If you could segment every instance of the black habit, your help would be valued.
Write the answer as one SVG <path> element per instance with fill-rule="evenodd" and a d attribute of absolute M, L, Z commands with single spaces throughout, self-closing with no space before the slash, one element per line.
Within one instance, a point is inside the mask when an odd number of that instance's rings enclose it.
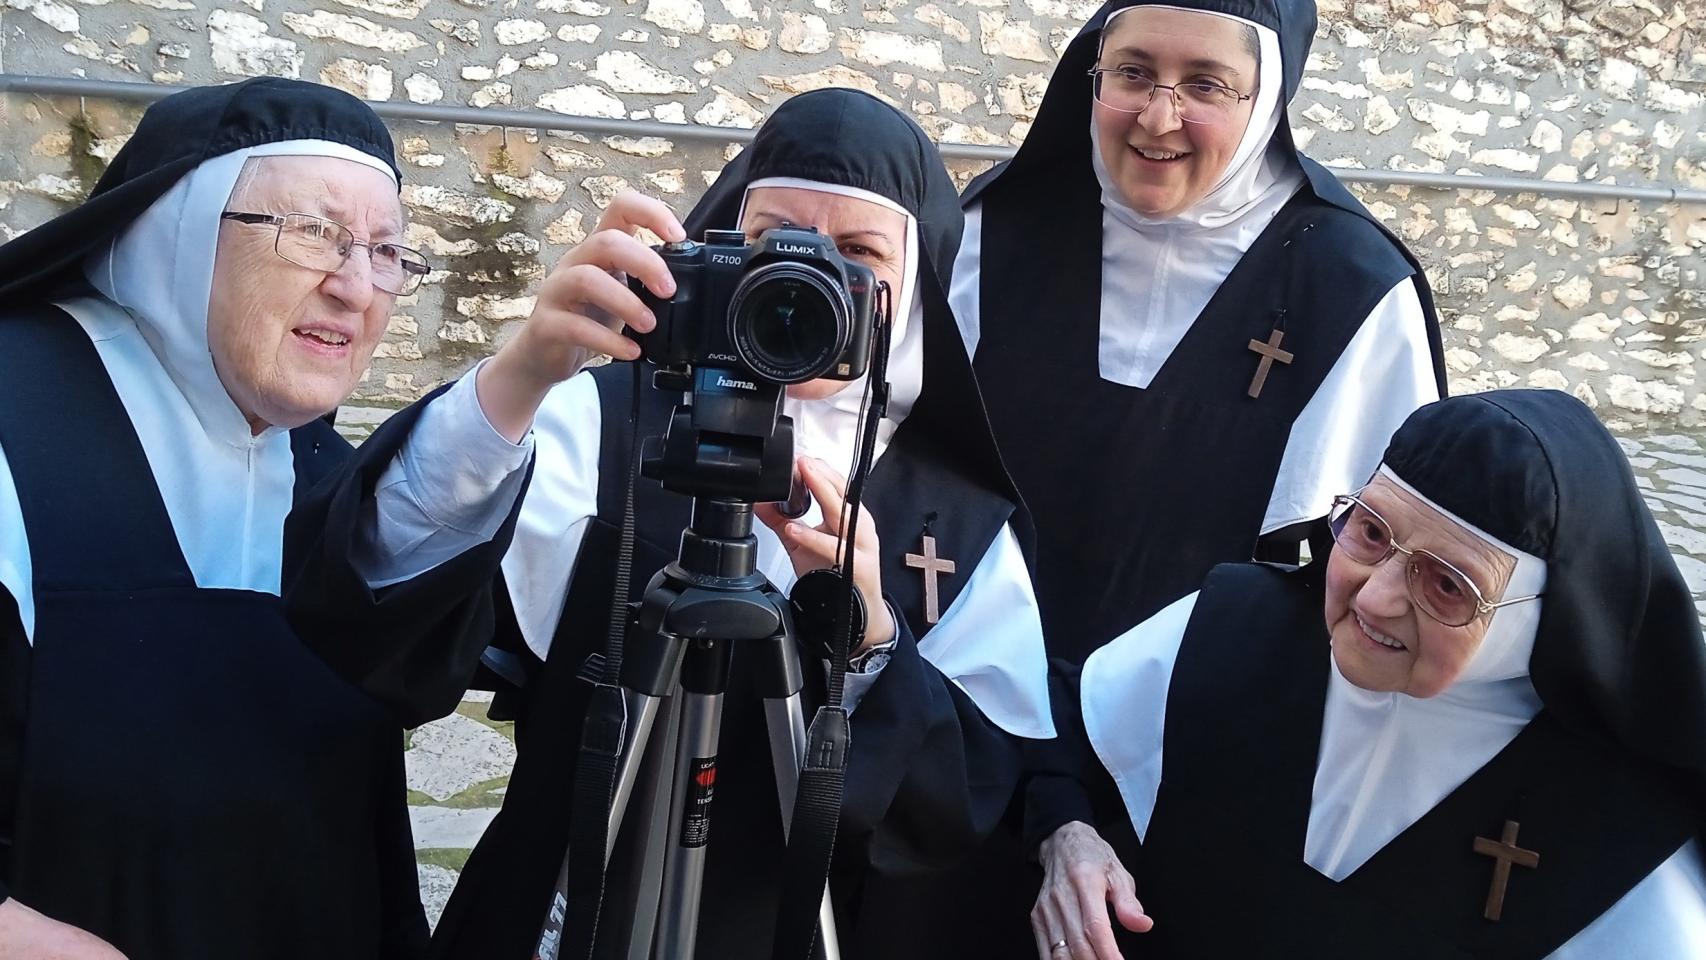
<path fill-rule="evenodd" d="M 924 875 L 957 862 L 996 826 L 1017 783 L 1021 740 L 988 720 L 970 698 L 920 654 L 918 644 L 929 634 L 921 575 L 903 561 L 926 524 L 944 556 L 958 557 L 966 574 L 1007 524 L 1025 541 L 1029 524 L 996 454 L 975 381 L 943 293 L 962 223 L 956 195 L 933 145 L 912 120 L 874 98 L 849 90 L 824 90 L 789 99 L 761 128 L 753 145 L 728 166 L 685 223 L 689 236 L 736 227 L 747 186 L 761 178 L 790 177 L 867 190 L 903 206 L 918 220 L 924 335 L 923 392 L 872 469 L 863 502 L 882 532 L 882 583 L 897 617 L 898 646 L 852 716 L 852 744 L 831 880 L 843 957 L 892 957 L 929 907 L 898 895 L 897 879 Z M 501 812 L 474 851 L 435 934 L 433 956 L 471 960 L 523 960 L 531 956 L 569 836 L 575 755 L 590 686 L 576 675 L 602 645 L 614 581 L 627 452 L 636 432 L 627 419 L 633 380 L 627 363 L 594 369 L 601 415 L 596 515 L 588 523 L 547 661 L 540 663 L 513 632 L 498 641 L 527 674 L 517 725 L 518 760 Z M 769 956 L 776 917 L 783 831 L 760 704 L 737 647 L 724 708 L 713 820 L 696 952 L 706 958 Z M 630 599 L 637 599 L 649 576 L 675 557 L 690 501 L 642 478 L 636 488 L 637 545 Z M 676 396 L 645 389 L 638 435 L 660 436 Z M 606 899 L 599 954 L 609 956 L 626 907 Z M 947 611 L 968 578 L 943 578 L 940 608 Z M 807 655 L 807 700 L 821 696 L 821 670 Z"/>
<path fill-rule="evenodd" d="M 1303 861 L 1332 654 L 1323 618 L 1324 558 L 1300 570 L 1248 563 L 1216 567 L 1197 598 L 1167 687 L 1161 784 L 1147 831 L 1139 843 L 1116 787 L 1084 740 L 1071 744 L 1095 789 L 1099 828 L 1137 878 L 1137 894 L 1156 923 L 1148 934 L 1116 933 L 1128 957 L 1482 958 L 1541 960 L 1568 943 L 1692 840 L 1706 840 L 1706 646 L 1689 590 L 1646 508 L 1619 446 L 1584 405 L 1559 391 L 1509 390 L 1443 401 L 1417 411 L 1393 440 L 1385 464 L 1427 498 L 1519 550 L 1546 560 L 1548 576 L 1528 671 L 1543 707 L 1503 749 L 1343 880 L 1335 882 Z M 1497 921 L 1484 917 L 1494 862 L 1474 849 L 1474 838 L 1499 838 L 1506 822 L 1519 823 L 1518 847 L 1538 852 L 1538 866 L 1512 872 Z M 1620 941 L 1631 957 L 1657 957 L 1631 929 Z"/>
<path fill-rule="evenodd" d="M 1092 67 L 1108 16 L 1138 3 L 1113 0 L 1094 15 L 1066 50 L 1020 152 L 972 182 L 963 203 L 982 208 L 980 333 L 975 362 L 1002 454 L 1037 523 L 1037 587 L 1050 654 L 1078 664 L 1095 648 L 1198 586 L 1213 564 L 1251 558 L 1293 424 L 1372 309 L 1402 278 L 1411 277 L 1425 312 L 1440 393 L 1445 391 L 1443 357 L 1429 290 L 1419 262 L 1326 169 L 1296 150 L 1283 117 L 1269 149 L 1291 155 L 1304 172 L 1304 184 L 1245 254 L 1146 389 L 1111 382 L 1098 375 L 1103 220 L 1100 186 L 1091 166 Z M 1228 14 L 1272 29 L 1279 35 L 1286 104 L 1298 89 L 1316 26 L 1314 0 L 1178 0 L 1169 6 Z M 1295 360 L 1269 377 L 1258 398 L 1247 394 L 1258 361 L 1248 341 L 1266 341 L 1277 326 Z M 1275 531 L 1293 545 L 1311 530 Z M 1059 469 L 1089 457 L 1090 470 Z"/>
<path fill-rule="evenodd" d="M 394 165 L 391 139 L 371 109 L 349 95 L 311 83 L 259 79 L 176 94 L 151 107 L 85 204 L 0 249 L 0 435 L 29 534 L 36 615 L 32 644 L 11 594 L 0 588 L 0 894 L 95 934 L 136 960 L 226 956 L 367 960 L 419 956 L 427 941 L 402 780 L 402 729 L 453 710 L 492 632 L 491 583 L 514 526 L 513 512 L 496 537 L 409 581 L 373 590 L 349 562 L 365 503 L 417 420 L 424 400 L 389 419 L 357 452 L 322 419 L 290 431 L 296 482 L 282 542 L 282 594 L 197 587 L 130 417 L 87 334 L 52 301 L 86 292 L 81 264 L 202 162 L 240 148 L 300 138 L 337 141 Z"/>
<path fill-rule="evenodd" d="M 1259 536 L 1292 428 L 1370 313 L 1407 276 L 1423 308 L 1438 390 L 1445 393 L 1443 350 L 1421 264 L 1325 169 L 1296 149 L 1283 114 L 1268 150 L 1294 159 L 1304 182 L 1245 253 L 1146 388 L 1111 382 L 1099 372 L 1104 225 L 1101 186 L 1091 164 L 1092 67 L 1108 17 L 1138 3 L 1111 0 L 1090 19 L 1064 53 L 1018 155 L 973 180 L 962 200 L 981 214 L 979 334 L 974 361 L 1001 453 L 1037 527 L 1036 584 L 1050 656 L 1068 665 L 1198 586 L 1213 565 L 1257 556 L 1296 559 L 1300 540 L 1324 536 L 1324 524 L 1315 521 Z M 945 921 L 926 934 L 919 956 L 958 947 L 981 956 L 1027 958 L 1034 952 L 1025 918 L 1036 897 L 1038 874 L 1014 865 L 1060 824 L 1091 818 L 1083 793 L 1044 746 L 1027 758 L 1022 843 L 984 849 L 938 903 Z M 1316 25 L 1314 0 L 1174 0 L 1170 6 L 1229 15 L 1268 27 L 1279 36 L 1284 104 L 1298 91 Z M 1248 343 L 1267 340 L 1277 328 L 1294 360 L 1268 377 L 1258 397 L 1247 395 L 1259 360 Z M 1057 712 L 1057 729 L 1077 719 Z"/>

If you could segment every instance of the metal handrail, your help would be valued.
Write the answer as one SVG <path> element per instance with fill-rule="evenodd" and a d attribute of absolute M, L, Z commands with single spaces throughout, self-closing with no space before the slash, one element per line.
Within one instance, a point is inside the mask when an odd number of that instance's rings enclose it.
<path fill-rule="evenodd" d="M 367 101 L 379 116 L 386 119 L 465 124 L 522 129 L 569 131 L 600 136 L 617 135 L 715 143 L 748 143 L 755 134 L 751 129 L 621 118 L 606 118 L 561 114 L 543 110 L 511 110 L 391 101 Z M 1550 181 L 1530 178 L 1366 169 L 1337 166 L 1329 168 L 1343 181 L 1385 185 L 1403 185 L 1445 190 L 1485 190 L 1501 193 L 1529 193 L 1546 196 L 1706 204 L 1706 191 L 1663 185 L 1631 185 Z M 153 83 L 0 73 L 0 91 L 47 96 L 73 96 L 143 102 L 153 102 L 189 87 Z M 998 161 L 1012 157 L 1016 147 L 942 143 L 938 146 L 944 158 Z"/>

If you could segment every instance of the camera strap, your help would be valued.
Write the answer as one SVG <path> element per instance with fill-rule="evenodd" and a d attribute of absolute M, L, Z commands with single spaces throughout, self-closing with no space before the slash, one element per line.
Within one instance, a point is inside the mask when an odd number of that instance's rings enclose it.
<path fill-rule="evenodd" d="M 635 543 L 635 490 L 640 468 L 639 422 L 643 381 L 642 364 L 634 362 L 628 437 L 628 470 L 624 482 L 624 504 L 607 636 L 603 652 L 590 657 L 581 676 L 595 685 L 586 712 L 576 763 L 569 841 L 533 960 L 590 959 L 594 949 L 605 887 L 610 811 L 621 752 L 627 730 L 626 703 L 618 683 L 629 616 L 629 594 Z"/>
<path fill-rule="evenodd" d="M 853 645 L 852 624 L 856 589 L 854 574 L 856 536 L 864 487 L 874 459 L 878 427 L 887 409 L 889 390 L 887 372 L 892 326 L 892 292 L 885 283 L 877 291 L 882 307 L 874 325 L 875 346 L 859 443 L 844 500 L 844 525 L 839 572 L 842 582 L 831 654 L 826 701 L 817 711 L 809 727 L 803 765 L 783 859 L 773 960 L 811 960 L 818 955 L 819 907 L 832 862 L 839 823 L 851 737 L 849 714 L 843 705 L 845 678 Z"/>

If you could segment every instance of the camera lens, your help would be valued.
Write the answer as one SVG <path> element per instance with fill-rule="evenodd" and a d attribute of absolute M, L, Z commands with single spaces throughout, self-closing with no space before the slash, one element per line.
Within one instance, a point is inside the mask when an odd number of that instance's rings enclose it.
<path fill-rule="evenodd" d="M 826 374 L 845 346 L 849 328 L 848 305 L 844 294 L 833 280 L 815 267 L 796 263 L 772 263 L 759 268 L 745 277 L 733 296 L 730 308 L 731 338 L 742 361 L 763 377 L 782 383 L 800 383 Z"/>

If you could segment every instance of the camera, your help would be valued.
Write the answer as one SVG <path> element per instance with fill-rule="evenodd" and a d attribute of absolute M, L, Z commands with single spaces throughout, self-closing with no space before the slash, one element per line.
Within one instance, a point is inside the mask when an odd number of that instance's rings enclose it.
<path fill-rule="evenodd" d="M 650 333 L 629 332 L 647 360 L 660 366 L 707 366 L 751 375 L 782 385 L 818 379 L 853 380 L 864 375 L 869 365 L 876 282 L 871 268 L 842 258 L 832 240 L 810 227 L 784 226 L 767 230 L 750 245 L 741 231 L 708 230 L 703 243 L 687 240 L 658 248 L 676 282 L 676 295 L 666 300 L 654 296 L 635 279 L 629 284 L 658 318 Z"/>

